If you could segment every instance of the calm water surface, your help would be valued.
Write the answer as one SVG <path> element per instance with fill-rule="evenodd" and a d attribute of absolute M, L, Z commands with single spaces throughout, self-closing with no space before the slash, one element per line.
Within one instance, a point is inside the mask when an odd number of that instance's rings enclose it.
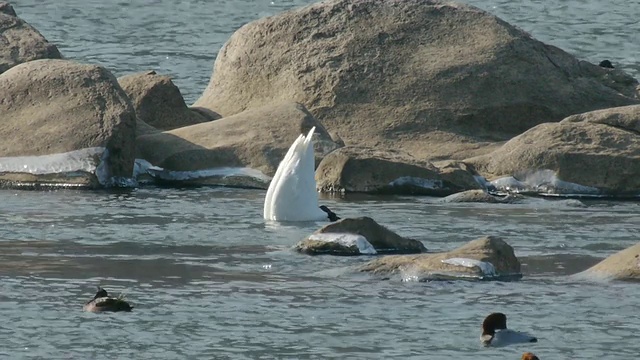
<path fill-rule="evenodd" d="M 487 359 L 515 359 L 523 350 L 532 350 L 548 359 L 576 358 L 589 359 L 635 357 L 640 320 L 637 309 L 640 287 L 630 283 L 598 284 L 573 280 L 565 275 L 584 269 L 601 257 L 636 243 L 640 207 L 635 203 L 590 203 L 584 208 L 569 202 L 534 199 L 521 205 L 438 204 L 431 198 L 391 197 L 368 197 L 322 200 L 344 217 L 368 215 L 402 235 L 422 240 L 430 250 L 448 250 L 484 234 L 501 235 L 513 246 L 524 264 L 525 276 L 520 282 L 403 282 L 401 275 L 386 281 L 354 272 L 351 268 L 367 258 L 309 257 L 290 252 L 289 247 L 319 227 L 320 223 L 279 224 L 263 222 L 261 214 L 264 191 L 217 188 L 175 189 L 147 188 L 120 192 L 30 192 L 0 191 L 0 320 L 0 354 L 10 358 L 108 358 L 333 359 L 454 359 L 477 355 Z M 510 326 L 531 331 L 541 339 L 538 344 L 486 350 L 478 345 L 479 325 L 486 313 L 499 310 L 511 315 Z M 91 297 L 98 283 L 117 293 L 123 292 L 136 308 L 130 314 L 89 314 L 81 312 L 82 303 Z"/>
<path fill-rule="evenodd" d="M 518 359 L 522 351 L 533 351 L 543 359 L 623 359 L 637 357 L 640 316 L 637 310 L 640 288 L 636 284 L 579 282 L 566 276 L 591 266 L 596 260 L 638 242 L 639 205 L 633 202 L 592 202 L 581 208 L 572 203 L 536 199 L 520 205 L 480 204 L 438 204 L 431 198 L 395 197 L 365 197 L 322 200 L 343 217 L 367 215 L 404 236 L 420 239 L 432 251 L 452 249 L 482 235 L 500 235 L 513 245 L 526 273 L 521 281 L 508 283 L 438 282 L 422 283 L 402 281 L 402 276 L 385 281 L 351 271 L 366 258 L 306 257 L 290 252 L 289 247 L 319 227 L 319 223 L 283 224 L 264 223 L 261 216 L 264 191 L 217 188 L 173 189 L 147 188 L 119 192 L 0 192 L 0 358 L 15 359 L 186 359 L 205 358 L 228 359 Z M 16 11 L 59 47 L 66 57 L 104 65 L 118 76 L 152 69 L 172 76 L 189 102 L 195 100 L 208 82 L 216 53 L 233 31 L 244 23 L 311 1 L 158 1 L 16 0 Z M 638 56 L 640 5 L 637 1 L 469 1 L 532 33 L 535 37 L 595 63 L 606 58 L 637 76 L 640 72 Z M 479 347 L 479 326 L 484 316 L 494 310 L 508 313 L 511 327 L 532 332 L 541 340 L 536 344 L 489 350 Z M 99 283 L 115 294 L 123 292 L 137 309 L 128 314 L 95 315 L 79 311 Z"/>

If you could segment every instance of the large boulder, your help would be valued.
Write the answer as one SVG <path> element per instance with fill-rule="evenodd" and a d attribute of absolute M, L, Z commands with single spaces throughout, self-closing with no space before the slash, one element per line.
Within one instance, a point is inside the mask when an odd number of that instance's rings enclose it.
<path fill-rule="evenodd" d="M 32 182 L 34 175 L 44 175 L 54 173 L 95 172 L 101 163 L 100 174 L 106 180 L 112 177 L 131 177 L 134 163 L 135 113 L 128 98 L 111 73 L 102 67 L 63 60 L 44 59 L 32 61 L 14 67 L 0 75 L 0 158 L 0 173 L 11 174 L 9 182 L 21 183 L 15 173 L 25 173 L 25 181 Z"/>
<path fill-rule="evenodd" d="M 177 128 L 205 122 L 219 118 L 220 117 L 208 117 L 197 111 L 189 109 L 185 103 L 179 89 L 168 76 L 157 75 L 155 71 L 150 71 L 146 72 L 134 74 L 125 76 L 118 78 L 118 82 L 130 98 L 140 120 L 153 127 L 160 130 L 171 130 Z"/>
<path fill-rule="evenodd" d="M 289 147 L 300 134 L 308 132 L 315 125 L 314 147 L 319 160 L 325 154 L 339 146 L 333 142 L 323 126 L 300 104 L 286 102 L 278 104 L 250 110 L 236 115 L 217 120 L 163 132 L 140 136 L 137 140 L 138 156 L 154 165 L 170 171 L 198 171 L 217 168 L 250 168 L 268 176 L 273 176 L 279 164 Z M 267 187 L 269 178 L 263 184 L 253 184 L 258 187 Z M 199 183 L 198 179 L 190 179 L 191 182 Z"/>
<path fill-rule="evenodd" d="M 396 255 L 381 257 L 371 261 L 359 267 L 361 271 L 383 276 L 398 275 L 405 279 L 425 280 L 443 278 L 468 278 L 488 280 L 509 279 L 516 279 L 521 277 L 520 261 L 515 256 L 513 248 L 499 237 L 491 236 L 486 236 L 470 242 L 461 247 L 448 252 L 429 254 L 407 255 Z"/>
<path fill-rule="evenodd" d="M 426 252 L 423 243 L 417 240 L 404 238 L 368 217 L 345 218 L 324 226 L 294 246 L 294 250 L 311 255 L 321 255 L 325 254 L 347 256 L 369 254 L 412 254 Z"/>
<path fill-rule="evenodd" d="M 636 281 L 640 281 L 640 243 L 632 246 L 610 256 L 583 272 L 578 274 L 579 277 L 584 277 L 598 279 Z"/>
<path fill-rule="evenodd" d="M 467 185 L 479 188 L 471 172 L 467 172 L 465 181 L 460 184 L 448 180 L 448 173 L 443 175 L 434 165 L 426 161 L 421 161 L 399 151 L 391 151 L 362 147 L 354 147 L 348 146 L 337 149 L 323 158 L 316 171 L 316 181 L 319 190 L 323 192 L 353 192 L 428 195 L 442 196 L 468 189 Z"/>
<path fill-rule="evenodd" d="M 637 195 L 640 191 L 640 105 L 628 106 L 601 110 L 571 116 L 558 123 L 548 123 L 539 125 L 514 138 L 492 153 L 467 160 L 479 172 L 486 177 L 491 178 L 513 175 L 526 185 L 520 185 L 512 179 L 507 183 L 512 189 L 527 185 L 533 190 L 544 192 L 605 194 L 618 195 Z M 505 179 L 493 183 L 499 186 Z"/>
<path fill-rule="evenodd" d="M 48 42 L 37 30 L 21 19 L 17 17 L 11 5 L 5 2 L 0 2 L 0 74 L 17 65 L 29 61 L 48 58 L 53 59 L 59 59 L 61 56 L 56 46 Z"/>
<path fill-rule="evenodd" d="M 558 121 L 569 115 L 597 109 L 637 103 L 637 81 L 617 69 L 607 69 L 582 61 L 555 47 L 541 43 L 523 31 L 488 13 L 468 5 L 426 0 L 387 1 L 371 0 L 328 0 L 249 23 L 235 32 L 218 54 L 210 83 L 196 104 L 216 111 L 226 116 L 271 103 L 290 100 L 302 103 L 332 132 L 337 133 L 347 145 L 401 150 L 418 158 L 430 160 L 462 159 L 490 152 L 500 143 L 540 123 Z"/>

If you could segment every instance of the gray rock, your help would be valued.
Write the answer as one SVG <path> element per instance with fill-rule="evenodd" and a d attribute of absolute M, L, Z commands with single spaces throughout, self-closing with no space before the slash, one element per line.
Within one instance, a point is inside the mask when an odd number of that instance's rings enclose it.
<path fill-rule="evenodd" d="M 322 125 L 300 104 L 286 102 L 280 104 L 254 109 L 232 116 L 209 122 L 189 126 L 159 133 L 152 133 L 137 138 L 138 157 L 147 160 L 152 164 L 173 171 L 193 171 L 224 167 L 248 167 L 259 171 L 268 176 L 273 176 L 279 164 L 291 144 L 300 134 L 308 132 L 312 126 L 316 127 L 314 142 L 318 162 L 327 152 L 339 146 L 333 142 Z M 269 182 L 255 185 L 266 188 Z"/>
<path fill-rule="evenodd" d="M 478 187 L 471 172 L 466 172 L 466 178 L 462 179 L 459 173 L 455 175 L 455 180 L 462 180 L 460 184 L 452 182 L 447 178 L 453 178 L 450 171 L 443 175 L 433 164 L 426 161 L 421 161 L 407 154 L 396 151 L 389 151 L 370 148 L 346 146 L 338 149 L 330 153 L 322 159 L 316 171 L 316 181 L 319 190 L 323 192 L 352 192 L 427 195 L 442 196 L 466 189 L 470 184 L 476 188 Z"/>
<path fill-rule="evenodd" d="M 17 17 L 15 12 L 9 3 L 3 2 L 0 5 L 0 74 L 19 64 L 38 59 L 59 59 L 61 56 L 56 46 L 50 43 L 34 28 L 23 20 Z"/>
<path fill-rule="evenodd" d="M 637 82 L 628 75 L 582 61 L 555 47 L 541 43 L 523 31 L 488 13 L 468 5 L 426 0 L 389 1 L 369 0 L 328 0 L 252 22 L 236 31 L 218 54 L 209 85 L 195 105 L 211 109 L 225 116 L 284 100 L 292 100 L 304 104 L 331 132 L 339 135 L 347 145 L 403 151 L 417 158 L 429 160 L 463 159 L 491 152 L 505 141 L 541 123 L 559 121 L 569 115 L 597 109 L 638 103 Z"/>
<path fill-rule="evenodd" d="M 450 195 L 444 198 L 440 199 L 440 202 L 449 203 L 513 203 L 521 201 L 524 197 L 517 194 L 509 194 L 505 196 L 498 196 L 492 195 L 482 190 L 469 190 L 458 193 Z"/>
<path fill-rule="evenodd" d="M 317 235 L 340 235 L 344 234 L 359 235 L 363 237 L 373 248 L 377 254 L 413 254 L 427 251 L 421 241 L 404 238 L 394 232 L 379 224 L 369 217 L 361 217 L 359 218 L 348 218 L 342 219 L 324 226 L 314 233 L 294 246 L 294 250 L 303 253 L 311 255 L 323 255 L 325 254 L 346 256 L 361 255 L 362 252 L 355 243 L 348 243 L 336 241 L 326 241 L 325 237 Z"/>
<path fill-rule="evenodd" d="M 135 129 L 135 113 L 128 98 L 111 73 L 99 66 L 81 64 L 66 60 L 44 59 L 28 62 L 14 67 L 0 75 L 0 139 L 0 157 L 40 156 L 64 153 L 91 148 L 106 148 L 109 152 L 107 163 L 111 176 L 131 177 L 133 168 Z M 25 174 L 25 182 L 33 181 L 32 175 Z M 16 174 L 10 175 L 15 183 Z"/>
<path fill-rule="evenodd" d="M 214 116 L 209 117 L 198 111 L 190 110 L 186 105 L 180 91 L 171 80 L 168 76 L 157 75 L 154 71 L 147 72 L 129 75 L 118 78 L 118 82 L 130 98 L 140 120 L 153 127 L 160 130 L 171 130 L 177 128 L 205 122 L 219 118 Z"/>
<path fill-rule="evenodd" d="M 571 116 L 558 123 L 547 123 L 539 125 L 512 139 L 497 150 L 487 155 L 465 160 L 474 166 L 477 171 L 488 178 L 515 175 L 523 182 L 541 192 L 548 190 L 560 193 L 572 193 L 623 195 L 637 195 L 640 191 L 640 105 L 629 106 L 607 109 Z"/>
<path fill-rule="evenodd" d="M 513 248 L 499 237 L 491 236 L 486 236 L 470 242 L 461 247 L 448 252 L 429 254 L 384 256 L 371 261 L 359 267 L 359 271 L 385 276 L 398 275 L 405 279 L 413 279 L 420 280 L 444 278 L 450 279 L 461 278 L 468 278 L 488 280 L 511 279 L 516 279 L 521 277 L 520 261 L 515 256 Z"/>
<path fill-rule="evenodd" d="M 576 276 L 597 279 L 613 280 L 632 281 L 640 281 L 640 243 L 632 246 L 610 256 L 588 269 L 581 273 Z"/>

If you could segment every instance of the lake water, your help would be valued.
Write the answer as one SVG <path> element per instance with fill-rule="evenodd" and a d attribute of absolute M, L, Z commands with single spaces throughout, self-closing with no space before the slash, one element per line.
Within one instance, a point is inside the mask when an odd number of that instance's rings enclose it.
<path fill-rule="evenodd" d="M 0 190 L 0 358 L 15 359 L 412 359 L 518 359 L 523 351 L 532 351 L 543 359 L 624 359 L 637 357 L 638 347 L 640 286 L 626 283 L 591 283 L 572 279 L 566 275 L 585 269 L 604 256 L 637 243 L 640 208 L 636 202 L 587 202 L 584 208 L 572 202 L 534 199 L 522 204 L 441 204 L 427 197 L 368 197 L 329 198 L 321 200 L 343 217 L 368 215 L 402 235 L 421 240 L 432 251 L 452 249 L 482 235 L 499 235 L 512 245 L 522 262 L 525 277 L 519 282 L 403 282 L 401 276 L 383 280 L 351 271 L 367 258 L 311 257 L 295 254 L 288 248 L 323 224 L 317 223 L 281 224 L 265 223 L 261 216 L 264 191 L 217 188 L 172 189 L 151 187 L 132 190 L 103 192 L 50 191 L 46 192 Z M 195 100 L 207 84 L 215 55 L 228 36 L 244 22 L 304 4 L 310 1 L 142 1 L 20 0 L 14 2 L 18 14 L 37 28 L 69 58 L 105 65 L 118 76 L 150 69 L 172 75 L 189 102 Z M 472 1 L 544 40 L 594 63 L 606 58 L 637 76 L 640 72 L 638 59 L 640 5 L 633 1 L 549 1 Z M 480 324 L 485 315 L 495 310 L 509 314 L 509 326 L 538 336 L 540 343 L 488 350 L 479 346 Z M 133 313 L 91 314 L 80 311 L 83 303 L 92 297 L 99 283 L 114 294 L 123 293 L 135 307 Z"/>

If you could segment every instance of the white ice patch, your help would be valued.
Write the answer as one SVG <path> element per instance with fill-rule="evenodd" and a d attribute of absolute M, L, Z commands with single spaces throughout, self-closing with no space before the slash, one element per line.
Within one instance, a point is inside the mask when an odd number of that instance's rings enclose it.
<path fill-rule="evenodd" d="M 109 153 L 107 149 L 103 147 L 93 147 L 62 153 L 34 156 L 0 157 L 0 173 L 26 173 L 36 175 L 58 174 L 62 176 L 67 176 L 72 177 L 78 173 L 86 173 L 95 174 L 100 184 L 104 186 L 109 186 L 120 180 L 111 178 L 107 163 Z"/>
<path fill-rule="evenodd" d="M 106 150 L 104 147 L 93 147 L 64 153 L 36 156 L 0 157 L 0 172 L 7 173 L 28 173 L 36 175 L 53 174 L 59 174 L 77 172 L 81 172 L 93 173 L 98 166 L 102 157 Z"/>
<path fill-rule="evenodd" d="M 136 161 L 136 169 L 133 171 L 139 175 L 145 173 L 146 173 L 164 180 L 183 181 L 203 178 L 218 177 L 224 178 L 237 176 L 253 178 L 265 183 L 269 182 L 271 178 L 258 170 L 246 167 L 224 167 L 190 171 L 173 171 L 154 166 L 144 160 L 138 159 Z"/>
<path fill-rule="evenodd" d="M 480 269 L 484 276 L 496 276 L 497 273 L 493 264 L 489 262 L 485 262 L 473 259 L 467 258 L 451 258 L 449 259 L 442 260 L 442 262 L 448 264 L 456 266 L 461 266 L 471 268 L 476 267 Z"/>
<path fill-rule="evenodd" d="M 497 189 L 510 192 L 533 192 L 545 195 L 600 195 L 600 190 L 594 187 L 586 186 L 558 179 L 555 172 L 551 170 L 538 170 L 540 171 L 531 172 L 521 175 L 519 180 L 512 176 L 497 179 L 491 182 Z"/>
<path fill-rule="evenodd" d="M 309 238 L 311 240 L 329 242 L 334 242 L 342 245 L 346 247 L 356 246 L 361 254 L 373 255 L 378 253 L 375 249 L 364 236 L 356 234 L 346 233 L 320 233 L 316 234 L 312 234 Z"/>
<path fill-rule="evenodd" d="M 393 187 L 394 186 L 413 186 L 428 189 L 441 189 L 443 186 L 442 181 L 438 180 L 421 178 L 417 177 L 406 176 L 404 177 L 400 177 L 396 179 L 389 183 L 389 186 Z"/>
<path fill-rule="evenodd" d="M 494 186 L 499 190 L 510 192 L 525 192 L 530 190 L 530 186 L 518 180 L 511 176 L 505 177 L 494 180 L 489 183 Z"/>

